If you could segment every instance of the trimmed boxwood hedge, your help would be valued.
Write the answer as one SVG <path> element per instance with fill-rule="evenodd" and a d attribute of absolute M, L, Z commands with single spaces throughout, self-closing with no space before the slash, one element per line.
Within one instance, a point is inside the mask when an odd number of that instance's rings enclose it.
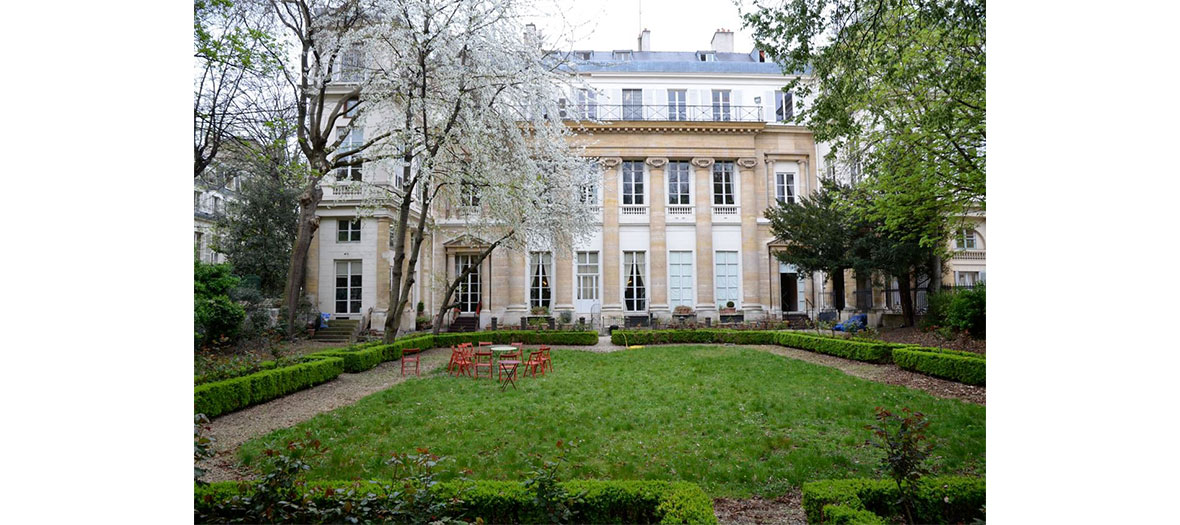
<path fill-rule="evenodd" d="M 804 483 L 802 489 L 803 507 L 809 523 L 892 523 L 891 518 L 905 513 L 900 503 L 898 489 L 893 480 L 858 479 L 826 480 Z M 986 501 L 985 479 L 961 476 L 924 477 L 918 484 L 914 498 L 914 520 L 919 523 L 969 523 L 975 519 L 984 517 L 981 509 Z"/>
<path fill-rule="evenodd" d="M 685 482 L 649 481 L 574 480 L 560 483 L 568 492 L 584 494 L 581 502 L 573 507 L 579 523 L 670 523 L 717 524 L 711 499 L 696 484 Z M 499 481 L 476 481 L 468 484 L 463 497 L 457 508 L 464 519 L 482 518 L 485 523 L 546 523 L 549 519 L 533 502 L 534 495 L 519 482 Z M 249 490 L 249 486 L 232 482 L 221 482 L 195 487 L 195 508 L 198 515 L 211 515 L 217 503 Z M 381 485 L 345 481 L 307 482 L 300 490 L 314 503 L 325 502 L 327 488 L 339 495 L 349 489 L 383 495 L 385 488 Z M 459 493 L 460 485 L 456 482 L 444 482 L 433 486 L 439 495 L 449 499 Z"/>
<path fill-rule="evenodd" d="M 227 380 L 203 384 L 195 387 L 194 398 L 194 413 L 202 413 L 209 417 L 213 417 L 263 402 L 331 380 L 344 371 L 344 360 L 338 357 L 324 356 L 309 356 L 306 361 L 289 366 L 267 370 Z"/>
<path fill-rule="evenodd" d="M 892 359 L 893 344 L 847 340 L 809 335 L 796 332 L 779 332 L 775 341 L 782 346 L 793 347 L 860 361 L 876 363 L 890 363 Z"/>
<path fill-rule="evenodd" d="M 949 351 L 931 348 L 913 347 L 893 350 L 893 360 L 901 368 L 937 377 L 974 385 L 986 385 L 986 360 L 981 355 L 963 355 L 967 352 Z"/>
<path fill-rule="evenodd" d="M 768 331 L 711 329 L 697 330 L 673 330 L 615 330 L 611 336 L 611 343 L 617 345 L 681 344 L 701 343 L 760 344 L 775 344 L 774 336 L 780 332 Z"/>
<path fill-rule="evenodd" d="M 592 331 L 537 331 L 499 330 L 493 331 L 433 335 L 429 334 L 399 339 L 392 343 L 372 342 L 345 348 L 330 349 L 305 356 L 306 361 L 294 365 L 270 369 L 230 379 L 197 385 L 194 392 L 195 413 L 203 413 L 210 418 L 263 402 L 328 381 L 343 372 L 356 373 L 371 369 L 386 361 L 399 360 L 405 348 L 417 348 L 424 350 L 467 342 L 491 341 L 500 345 L 519 341 L 528 344 L 566 345 L 593 345 L 598 343 L 598 334 Z"/>

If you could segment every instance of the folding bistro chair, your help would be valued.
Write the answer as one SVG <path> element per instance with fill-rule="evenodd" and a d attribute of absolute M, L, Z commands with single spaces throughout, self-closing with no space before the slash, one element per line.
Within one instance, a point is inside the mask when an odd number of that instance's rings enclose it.
<path fill-rule="evenodd" d="M 402 376 L 405 376 L 406 368 L 407 363 L 413 363 L 414 371 L 416 376 L 420 375 L 419 368 L 420 361 L 419 356 L 420 348 L 410 348 L 403 350 L 403 355 L 401 359 L 401 368 Z"/>
<path fill-rule="evenodd" d="M 485 368 L 487 369 L 489 379 L 493 377 L 492 368 L 493 370 L 493 353 L 490 351 L 477 351 L 473 353 L 474 378 L 477 379 L 480 377 L 480 369 Z"/>
<path fill-rule="evenodd" d="M 530 372 L 535 379 L 536 375 L 537 369 L 543 365 L 542 357 L 542 353 L 539 349 L 538 350 L 530 351 L 528 359 L 524 364 L 525 372 L 527 376 Z"/>
<path fill-rule="evenodd" d="M 493 344 L 492 342 L 488 341 L 479 341 L 478 344 L 479 347 L 492 346 Z"/>
<path fill-rule="evenodd" d="M 542 354 L 541 358 L 542 362 L 542 374 L 546 373 L 545 372 L 546 368 L 552 372 L 553 368 L 551 357 L 551 347 L 547 346 L 541 346 L 540 350 Z"/>

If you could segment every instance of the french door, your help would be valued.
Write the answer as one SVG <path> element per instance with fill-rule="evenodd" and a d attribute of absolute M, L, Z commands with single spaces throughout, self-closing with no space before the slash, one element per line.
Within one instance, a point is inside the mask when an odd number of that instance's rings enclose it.
<path fill-rule="evenodd" d="M 461 281 L 457 291 L 457 298 L 461 313 L 472 313 L 476 312 L 477 306 L 480 301 L 480 269 L 476 262 L 478 256 L 472 255 L 455 255 L 455 266 L 456 276 L 460 275 L 469 267 L 474 267 L 473 271 L 464 279 Z"/>
<path fill-rule="evenodd" d="M 357 260 L 336 262 L 335 314 L 357 314 L 361 312 L 362 268 L 362 262 Z"/>

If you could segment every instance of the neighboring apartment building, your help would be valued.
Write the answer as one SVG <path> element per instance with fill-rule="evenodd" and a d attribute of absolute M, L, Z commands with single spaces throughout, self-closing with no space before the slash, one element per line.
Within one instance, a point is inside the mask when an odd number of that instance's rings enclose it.
<path fill-rule="evenodd" d="M 213 248 L 216 244 L 213 228 L 218 219 L 226 214 L 226 206 L 229 201 L 236 198 L 239 181 L 236 177 L 224 184 L 216 184 L 207 182 L 199 178 L 194 180 L 194 251 L 196 258 L 205 263 L 226 263 L 226 256 Z"/>
<path fill-rule="evenodd" d="M 516 326 L 536 305 L 602 325 L 625 325 L 653 318 L 670 319 L 677 306 L 691 307 L 698 321 L 782 319 L 785 314 L 813 314 L 832 305 L 821 275 L 804 275 L 773 257 L 783 247 L 772 235 L 762 212 L 777 201 L 792 201 L 816 189 L 825 166 L 809 129 L 784 122 L 792 117 L 798 100 L 781 90 L 789 78 L 760 52 L 734 53 L 732 32 L 716 31 L 709 49 L 686 52 L 650 52 L 650 32 L 640 34 L 638 50 L 574 51 L 579 71 L 592 89 L 578 90 L 565 101 L 566 118 L 586 131 L 578 136 L 604 169 L 603 179 L 589 197 L 599 203 L 598 231 L 566 254 L 537 249 L 518 252 L 497 249 L 459 289 L 460 317 L 479 327 L 488 327 L 495 316 L 500 326 Z M 337 317 L 370 319 L 373 329 L 381 328 L 389 305 L 392 212 L 385 210 L 357 219 L 361 196 L 350 181 L 390 185 L 390 174 L 360 166 L 340 171 L 337 184 L 327 184 L 317 214 L 321 221 L 309 255 L 307 293 L 318 309 Z M 413 326 L 413 305 L 422 300 L 427 312 L 434 312 L 442 298 L 431 282 L 457 274 L 471 262 L 483 241 L 466 235 L 454 211 L 443 205 L 432 210 L 435 228 L 422 246 L 417 281 L 403 327 Z M 364 130 L 354 130 L 346 142 L 363 140 Z M 878 286 L 882 306 L 886 292 Z"/>

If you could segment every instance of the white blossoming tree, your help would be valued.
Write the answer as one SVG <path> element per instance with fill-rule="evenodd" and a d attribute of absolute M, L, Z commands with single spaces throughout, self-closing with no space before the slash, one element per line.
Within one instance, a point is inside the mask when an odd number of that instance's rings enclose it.
<path fill-rule="evenodd" d="M 563 61 L 565 54 L 546 52 L 538 34 L 520 21 L 528 3 L 511 0 L 385 0 L 378 5 L 374 36 L 366 41 L 366 53 L 373 58 L 373 73 L 361 96 L 369 110 L 366 128 L 390 137 L 364 154 L 370 160 L 400 172 L 394 184 L 374 185 L 367 198 L 368 208 L 387 207 L 395 212 L 392 254 L 392 283 L 384 337 L 391 342 L 397 334 L 408 302 L 423 240 L 442 204 L 454 212 L 464 232 L 485 242 L 476 260 L 482 262 L 497 248 L 518 249 L 543 243 L 557 250 L 567 248 L 591 231 L 593 211 L 578 189 L 593 185 L 599 173 L 580 148 L 570 145 L 571 132 L 561 119 L 558 103 L 572 77 Z M 453 295 L 467 272 L 463 272 L 447 285 L 434 325 L 436 334 Z"/>

